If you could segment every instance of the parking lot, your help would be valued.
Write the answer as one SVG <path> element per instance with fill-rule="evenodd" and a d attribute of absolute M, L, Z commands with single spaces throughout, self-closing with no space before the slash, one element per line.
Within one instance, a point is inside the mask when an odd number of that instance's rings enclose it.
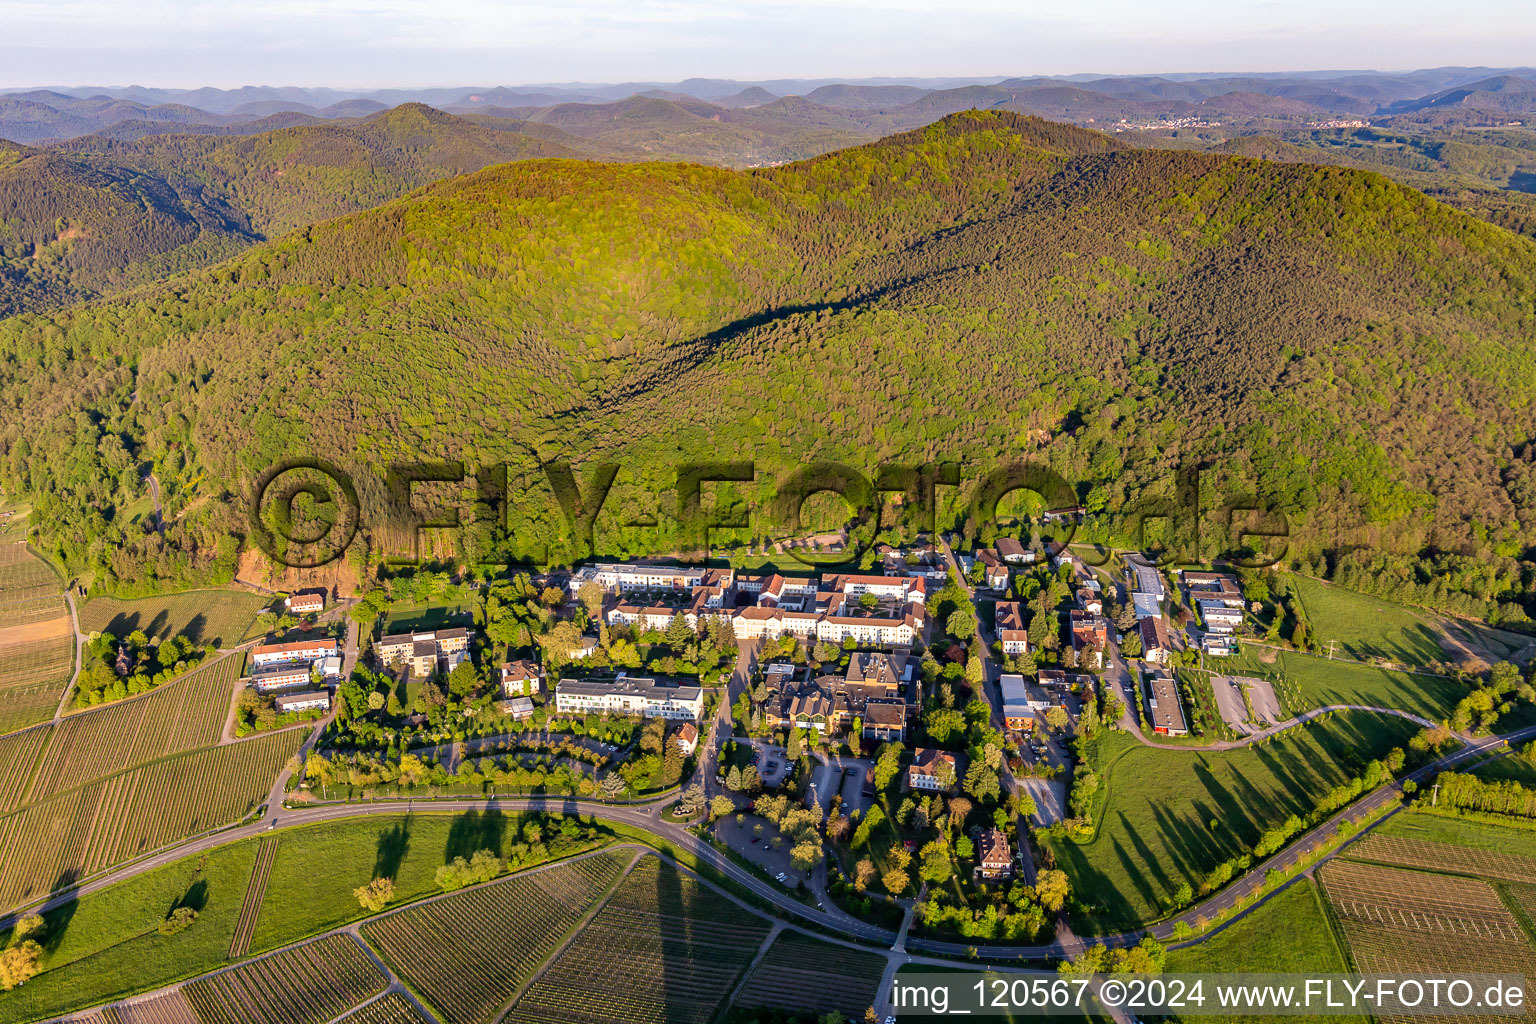
<path fill-rule="evenodd" d="M 1212 676 L 1212 685 L 1218 708 L 1225 722 L 1239 735 L 1249 735 L 1260 731 L 1267 725 L 1278 723 L 1283 717 L 1272 687 L 1266 680 L 1249 677 Z M 1247 691 L 1247 705 L 1244 700 L 1243 689 Z M 1252 705 L 1252 716 L 1248 710 L 1248 704 Z"/>

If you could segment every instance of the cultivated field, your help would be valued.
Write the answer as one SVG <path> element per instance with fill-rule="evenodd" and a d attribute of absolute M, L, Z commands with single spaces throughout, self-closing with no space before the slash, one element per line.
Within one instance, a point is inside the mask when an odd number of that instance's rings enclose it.
<path fill-rule="evenodd" d="M 75 1018 L 73 1024 L 202 1024 L 181 990 L 174 990 L 154 997 L 121 1005 L 109 1007 Z"/>
<path fill-rule="evenodd" d="M 29 553 L 23 545 L 0 544 L 0 733 L 20 728 L 51 718 L 73 671 L 75 652 L 73 627 L 62 594 L 62 584 L 50 566 Z"/>
<path fill-rule="evenodd" d="M 1368 762 L 1407 742 L 1419 727 L 1392 716 L 1345 712 L 1286 731 L 1264 745 L 1219 752 L 1148 747 L 1125 735 L 1107 734 L 1099 741 L 1107 794 L 1096 817 L 1097 834 L 1082 846 L 1062 837 L 1047 840 L 1061 868 L 1069 874 L 1074 889 L 1099 906 L 1099 914 L 1074 923 L 1074 930 L 1120 930 L 1160 916 L 1181 882 L 1197 888 L 1202 878 L 1223 861 L 1249 851 L 1267 829 L 1283 823 L 1289 815 L 1306 816 L 1332 787 L 1344 783 Z"/>
<path fill-rule="evenodd" d="M 1479 849 L 1398 835 L 1389 835 L 1372 832 L 1351 846 L 1348 853 L 1351 858 L 1384 864 L 1515 882 L 1536 883 L 1536 858 L 1498 850 Z"/>
<path fill-rule="evenodd" d="M 0 907 L 14 906 L 150 850 L 240 818 L 261 803 L 286 760 L 297 751 L 305 731 L 291 730 L 236 743 L 179 755 L 131 769 L 57 795 L 0 818 Z"/>
<path fill-rule="evenodd" d="M 862 1020 L 867 1009 L 874 1005 L 886 961 L 882 955 L 833 945 L 793 932 L 782 932 L 752 972 L 735 1001 L 735 1006 L 743 1008 L 763 1008 L 820 1014 L 840 1011 L 848 1020 Z"/>
<path fill-rule="evenodd" d="M 202 1024 L 318 1024 L 335 1019 L 351 1007 L 385 989 L 387 983 L 356 940 L 345 934 L 320 939 L 193 982 L 183 989 Z"/>
<path fill-rule="evenodd" d="M 424 1020 L 406 997 L 397 992 L 392 992 L 355 1010 L 339 1020 L 336 1024 L 425 1024 Z"/>
<path fill-rule="evenodd" d="M 229 959 L 236 960 L 246 955 L 249 950 L 260 908 L 265 896 L 268 880 L 280 840 L 275 836 L 268 836 L 261 840 L 255 864 L 230 945 Z"/>
<path fill-rule="evenodd" d="M 239 656 L 222 657 L 146 694 L 70 716 L 59 722 L 27 798 L 32 803 L 73 787 L 173 753 L 217 744 L 222 737 L 241 664 Z"/>
<path fill-rule="evenodd" d="M 402 910 L 364 925 L 363 934 L 391 965 L 435 1010 L 444 1024 L 481 1024 L 491 1021 L 609 887 L 635 854 L 629 849 L 589 856 L 557 867 L 536 871 Z"/>
<path fill-rule="evenodd" d="M 230 647 L 243 639 L 257 614 L 272 603 L 272 597 L 240 590 L 200 590 L 165 596 L 128 600 L 95 596 L 78 610 L 81 629 L 86 633 L 103 631 L 120 638 L 140 629 L 152 639 L 184 634 L 199 644 L 212 642 Z"/>
<path fill-rule="evenodd" d="M 1491 884 L 1482 881 L 1337 860 L 1320 872 L 1323 888 L 1339 922 L 1358 971 L 1368 974 L 1423 974 L 1441 977 L 1457 973 L 1517 973 L 1536 979 L 1536 958 L 1520 924 Z M 1396 1016 L 1388 1012 L 1375 1015 L 1383 1022 L 1411 1021 L 1418 1018 Z M 1504 1018 L 1489 1016 L 1458 1019 L 1497 1021 Z M 1532 992 L 1528 981 L 1527 1002 Z"/>
<path fill-rule="evenodd" d="M 706 1024 L 755 956 L 769 930 L 768 925 L 657 858 L 648 856 L 629 874 L 597 916 L 553 962 L 519 1000 L 505 1020 L 515 1024 Z"/>
<path fill-rule="evenodd" d="M 16 733 L 0 736 L 0 812 L 11 810 L 20 804 L 30 783 L 40 752 L 52 732 L 49 726 L 39 726 Z"/>
<path fill-rule="evenodd" d="M 1428 875 L 1421 872 L 1350 861 L 1338 861 L 1328 864 L 1320 874 L 1331 904 L 1340 919 L 1434 934 L 1450 941 L 1474 945 L 1487 940 L 1515 943 L 1524 942 L 1524 931 L 1491 885 L 1479 879 Z"/>

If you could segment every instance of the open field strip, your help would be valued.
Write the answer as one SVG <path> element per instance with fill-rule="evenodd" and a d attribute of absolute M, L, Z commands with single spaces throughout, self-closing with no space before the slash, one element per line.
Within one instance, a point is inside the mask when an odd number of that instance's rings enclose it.
<path fill-rule="evenodd" d="M 266 891 L 268 880 L 280 840 L 275 835 L 260 839 L 259 850 L 230 946 L 229 956 L 232 961 L 246 955 Z"/>
<path fill-rule="evenodd" d="M 388 987 L 386 982 L 355 937 L 333 934 L 191 982 L 182 989 L 203 1024 L 324 1024 Z"/>
<path fill-rule="evenodd" d="M 21 905 L 58 888 L 169 843 L 239 819 L 261 803 L 285 762 L 302 744 L 305 730 L 287 730 L 251 740 L 168 757 L 53 796 L 0 818 L 0 907 Z"/>
<path fill-rule="evenodd" d="M 56 735 L 39 767 L 27 800 L 37 802 L 58 792 L 170 754 L 216 744 L 222 738 L 242 658 L 225 655 L 147 693 L 66 717 L 56 727 Z"/>
<path fill-rule="evenodd" d="M 765 921 L 743 914 L 737 906 L 659 858 L 647 856 L 632 870 L 601 910 L 525 992 L 504 1020 L 545 1024 L 706 1024 L 754 957 L 771 928 Z"/>
<path fill-rule="evenodd" d="M 486 1024 L 543 963 L 558 944 L 636 856 L 632 849 L 620 849 L 582 858 L 545 870 L 539 870 L 414 906 L 363 924 L 363 934 L 397 973 L 438 1012 L 445 1024 Z"/>

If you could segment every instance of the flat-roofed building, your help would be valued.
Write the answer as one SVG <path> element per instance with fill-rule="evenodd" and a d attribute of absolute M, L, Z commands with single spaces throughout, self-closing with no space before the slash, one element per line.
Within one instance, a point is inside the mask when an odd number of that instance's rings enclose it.
<path fill-rule="evenodd" d="M 1183 736 L 1189 732 L 1173 674 L 1165 669 L 1154 669 L 1146 674 L 1143 681 L 1148 718 L 1155 733 L 1173 736 Z"/>
<path fill-rule="evenodd" d="M 310 666 L 300 665 L 277 667 L 257 672 L 247 676 L 247 680 L 258 693 L 266 694 L 311 686 L 312 670 Z"/>
<path fill-rule="evenodd" d="M 1241 608 L 1235 608 L 1219 601 L 1200 600 L 1198 606 L 1202 621 L 1211 633 L 1230 634 L 1240 627 L 1243 621 L 1243 613 Z"/>
<path fill-rule="evenodd" d="M 608 713 L 697 721 L 703 711 L 703 697 L 701 687 L 660 684 L 653 679 L 622 676 L 612 680 L 585 680 L 561 679 L 556 687 L 556 711 L 565 714 Z"/>

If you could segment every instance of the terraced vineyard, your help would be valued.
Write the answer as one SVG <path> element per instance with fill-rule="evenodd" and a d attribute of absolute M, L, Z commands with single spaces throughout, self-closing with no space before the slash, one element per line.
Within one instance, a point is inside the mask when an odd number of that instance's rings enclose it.
<path fill-rule="evenodd" d="M 50 727 L 40 726 L 0 737 L 0 812 L 8 811 L 19 805 L 28 787 L 40 753 L 51 732 Z"/>
<path fill-rule="evenodd" d="M 424 1020 L 407 998 L 397 992 L 392 992 L 379 999 L 355 1010 L 339 1020 L 336 1024 L 425 1024 Z"/>
<path fill-rule="evenodd" d="M 171 842 L 241 818 L 265 799 L 271 784 L 305 736 L 304 730 L 288 730 L 241 742 L 170 757 L 68 791 L 0 817 L 0 907 L 15 906 L 71 882 Z"/>
<path fill-rule="evenodd" d="M 65 789 L 171 754 L 213 745 L 222 738 L 242 660 L 239 656 L 225 656 L 141 696 L 65 718 L 55 728 L 55 736 L 37 772 L 28 800 L 35 803 Z"/>
<path fill-rule="evenodd" d="M 767 924 L 654 856 L 647 856 L 627 877 L 601 911 L 522 996 L 505 1020 L 514 1024 L 706 1024 L 752 960 L 770 929 Z"/>
<path fill-rule="evenodd" d="M 228 958 L 233 961 L 244 957 L 248 951 L 259 913 L 266 891 L 268 881 L 279 843 L 278 836 L 267 836 L 261 840 L 256 860 L 232 938 Z"/>
<path fill-rule="evenodd" d="M 51 568 L 18 543 L 0 544 L 0 732 L 6 732 L 50 719 L 57 707 L 73 671 L 75 652 L 74 630 L 62 594 L 62 583 Z"/>
<path fill-rule="evenodd" d="M 1322 886 L 1337 917 L 1358 971 L 1368 974 L 1422 974 L 1440 976 L 1456 973 L 1523 973 L 1527 978 L 1527 1001 L 1533 993 L 1531 981 L 1536 979 L 1536 955 L 1516 918 L 1490 883 L 1476 879 L 1449 876 L 1340 860 L 1326 866 L 1321 873 Z M 1419 1020 L 1386 1012 L 1376 1015 L 1385 1024 Z M 1457 1019 L 1494 1022 L 1507 1018 L 1474 1016 Z"/>
<path fill-rule="evenodd" d="M 179 988 L 148 999 L 137 1000 L 129 1004 L 110 1006 L 74 1020 L 73 1024 L 200 1024 L 197 1016 Z"/>
<path fill-rule="evenodd" d="M 886 959 L 879 954 L 834 945 L 794 932 L 785 931 L 779 936 L 753 970 L 735 1001 L 736 1006 L 744 1008 L 764 1008 L 821 1015 L 834 1011 L 842 1013 L 848 1020 L 862 1020 L 866 1011 L 875 1004 Z"/>
<path fill-rule="evenodd" d="M 192 982 L 183 989 L 201 1024 L 320 1024 L 334 1019 L 362 1001 L 385 990 L 386 982 L 357 941 L 347 935 L 334 935 L 301 945 Z"/>
<path fill-rule="evenodd" d="M 1536 882 L 1536 858 L 1494 850 L 1480 849 L 1403 836 L 1372 833 L 1364 837 L 1350 848 L 1350 857 L 1386 864 L 1519 882 Z"/>
<path fill-rule="evenodd" d="M 548 869 L 536 871 L 398 911 L 363 925 L 363 934 L 393 968 L 435 1009 L 445 1024 L 479 1024 L 490 1021 L 545 960 L 633 858 L 632 850 L 613 850 Z"/>

